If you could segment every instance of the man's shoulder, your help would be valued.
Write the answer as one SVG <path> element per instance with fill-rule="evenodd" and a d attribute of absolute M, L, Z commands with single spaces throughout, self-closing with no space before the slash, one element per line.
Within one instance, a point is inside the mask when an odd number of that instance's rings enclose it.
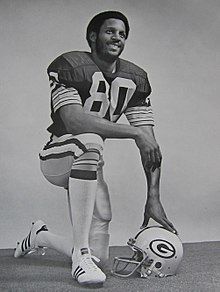
<path fill-rule="evenodd" d="M 48 67 L 48 71 L 55 70 L 67 70 L 74 69 L 81 66 L 86 65 L 91 65 L 92 63 L 92 61 L 90 57 L 90 53 L 82 51 L 71 51 L 62 54 L 55 59 Z"/>
<path fill-rule="evenodd" d="M 144 78 L 146 78 L 147 74 L 145 70 L 132 62 L 124 59 L 120 59 L 120 70 L 123 72 L 131 74 Z"/>

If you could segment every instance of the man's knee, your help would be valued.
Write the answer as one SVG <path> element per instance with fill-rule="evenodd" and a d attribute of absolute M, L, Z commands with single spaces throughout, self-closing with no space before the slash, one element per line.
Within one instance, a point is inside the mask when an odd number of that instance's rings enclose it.
<path fill-rule="evenodd" d="M 102 154 L 103 148 L 103 141 L 102 139 L 99 135 L 95 134 L 90 133 L 86 134 L 82 134 L 75 136 L 76 139 L 80 141 L 84 146 L 85 144 L 86 152 L 84 153 L 74 161 L 72 166 L 71 173 L 70 177 L 79 179 L 90 180 L 96 180 L 97 178 L 97 173 L 98 163 Z"/>
<path fill-rule="evenodd" d="M 87 133 L 74 136 L 69 134 L 59 137 L 54 136 L 52 141 L 46 144 L 44 148 L 40 153 L 40 162 L 41 170 L 47 180 L 53 184 L 63 187 L 67 187 L 69 178 L 76 171 L 76 177 L 81 177 L 87 179 L 87 177 L 94 179 L 96 178 L 97 167 L 97 163 L 103 150 L 103 140 L 99 135 L 91 133 Z M 83 164 L 83 160 L 87 160 L 85 164 Z M 84 168 L 86 168 L 86 172 L 84 172 Z M 94 165 L 91 164 L 92 160 Z"/>
<path fill-rule="evenodd" d="M 84 133 L 82 134 L 76 135 L 75 138 L 81 142 L 81 143 L 85 145 L 87 150 L 92 149 L 96 149 L 101 155 L 103 151 L 103 144 L 104 146 L 103 139 L 98 134 L 92 133 Z"/>

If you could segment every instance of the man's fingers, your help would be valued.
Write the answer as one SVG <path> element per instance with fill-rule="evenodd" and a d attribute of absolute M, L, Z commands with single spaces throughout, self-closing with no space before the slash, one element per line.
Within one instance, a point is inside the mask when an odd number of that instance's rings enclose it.
<path fill-rule="evenodd" d="M 141 229 L 145 228 L 145 226 L 146 228 L 149 222 L 149 219 L 152 217 L 152 219 L 153 219 L 160 224 L 166 229 L 169 231 L 178 235 L 178 233 L 174 226 L 166 217 L 162 218 L 158 219 L 160 218 L 155 218 L 154 216 L 151 216 L 145 215 L 144 220 L 140 228 Z"/>
<path fill-rule="evenodd" d="M 168 230 L 174 233 L 176 233 L 176 232 L 166 221 L 162 219 L 160 223 L 162 223 L 160 224 Z"/>
<path fill-rule="evenodd" d="M 167 217 L 164 219 L 173 229 L 174 227 L 174 226 L 171 221 L 168 220 Z"/>
<path fill-rule="evenodd" d="M 169 220 L 165 218 L 161 219 L 160 219 L 152 218 L 159 223 L 166 229 L 172 232 L 173 233 L 177 234 L 177 232 L 174 227 L 171 227 L 169 223 L 168 224 Z M 171 221 L 170 223 L 172 224 Z"/>
<path fill-rule="evenodd" d="M 161 222 L 162 226 L 166 227 L 165 228 L 173 233 L 177 234 L 177 232 L 175 228 L 174 229 L 173 224 L 171 228 L 171 226 L 167 221 L 167 219 L 162 219 Z"/>
<path fill-rule="evenodd" d="M 166 218 L 163 220 L 172 228 L 172 232 L 176 234 L 178 234 L 178 233 L 173 224 Z"/>
<path fill-rule="evenodd" d="M 145 226 L 146 228 L 149 222 L 150 217 L 149 216 L 145 216 L 144 220 L 140 228 L 141 229 L 145 228 Z"/>

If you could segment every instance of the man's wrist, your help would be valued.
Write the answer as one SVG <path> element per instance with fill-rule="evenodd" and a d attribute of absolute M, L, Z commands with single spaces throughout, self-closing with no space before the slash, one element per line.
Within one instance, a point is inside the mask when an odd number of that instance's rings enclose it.
<path fill-rule="evenodd" d="M 159 187 L 157 186 L 150 186 L 148 190 L 148 194 L 147 195 L 149 199 L 159 199 L 160 197 L 159 191 Z"/>
<path fill-rule="evenodd" d="M 140 139 L 140 137 L 142 133 L 142 132 L 141 128 L 137 127 L 133 127 L 133 139 L 136 141 L 139 137 Z"/>

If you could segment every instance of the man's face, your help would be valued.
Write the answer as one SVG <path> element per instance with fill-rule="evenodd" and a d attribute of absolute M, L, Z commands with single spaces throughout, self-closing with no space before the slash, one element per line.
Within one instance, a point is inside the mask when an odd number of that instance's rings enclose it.
<path fill-rule="evenodd" d="M 112 62 L 116 60 L 120 55 L 122 52 L 124 48 L 126 37 L 126 31 L 124 23 L 122 20 L 116 19 L 111 18 L 104 21 L 104 22 L 100 28 L 100 31 L 96 39 L 96 51 L 99 58 L 103 60 L 108 62 Z"/>

